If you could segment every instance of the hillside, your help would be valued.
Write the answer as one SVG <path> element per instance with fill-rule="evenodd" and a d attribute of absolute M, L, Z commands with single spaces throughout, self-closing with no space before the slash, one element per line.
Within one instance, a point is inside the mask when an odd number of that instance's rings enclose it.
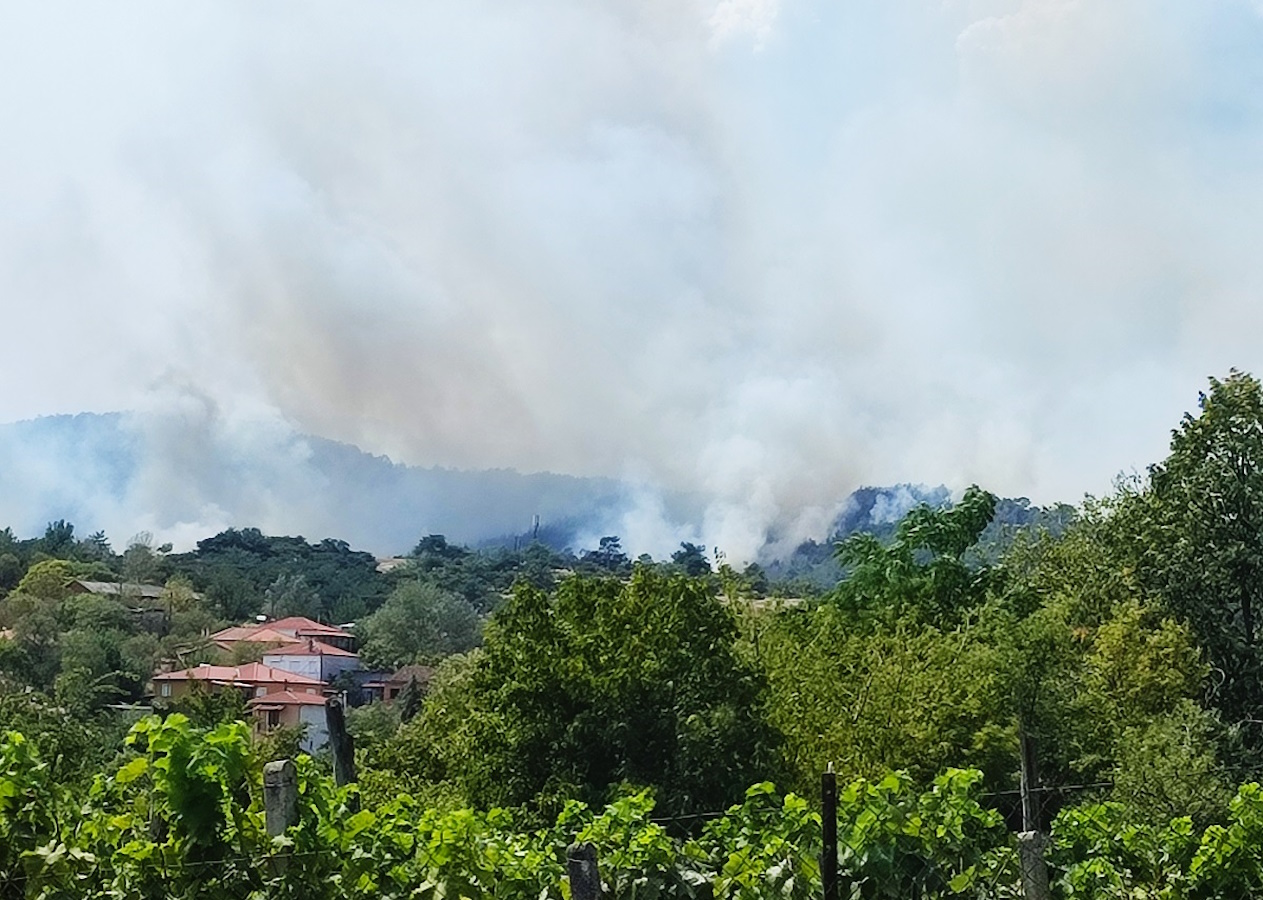
<path fill-rule="evenodd" d="M 624 499 L 626 487 L 615 480 L 502 470 L 474 471 L 406 466 L 342 443 L 306 435 L 233 435 L 220 430 L 127 413 L 54 416 L 0 426 L 0 519 L 20 533 L 39 534 L 50 520 L 67 519 L 86 534 L 101 528 L 120 541 L 141 528 L 161 534 L 177 533 L 187 544 L 229 526 L 256 525 L 269 532 L 337 537 L 380 554 L 403 552 L 425 533 L 442 532 L 459 543 L 474 544 L 529 531 L 537 515 L 556 541 L 569 542 L 581 531 L 600 531 Z"/>

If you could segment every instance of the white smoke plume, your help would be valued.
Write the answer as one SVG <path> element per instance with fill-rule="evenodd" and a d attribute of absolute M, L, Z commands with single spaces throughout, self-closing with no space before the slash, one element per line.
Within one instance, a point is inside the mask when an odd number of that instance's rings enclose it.
<path fill-rule="evenodd" d="M 1208 374 L 1261 366 L 1263 259 L 1253 235 L 1263 209 L 1261 13 L 1253 2 L 1146 0 L 707 0 L 612 3 L 437 0 L 433 3 L 108 5 L 11 4 L 0 13 L 0 291 L 7 320 L 0 338 L 4 421 L 50 412 L 145 407 L 190 384 L 218 410 L 212 431 L 171 437 L 172 460 L 149 473 L 155 505 L 202 459 L 179 456 L 192 434 L 201 453 L 298 453 L 285 470 L 303 477 L 299 431 L 344 440 L 407 463 L 626 477 L 648 487 L 621 515 L 630 551 L 690 538 L 750 559 L 768 535 L 817 536 L 858 483 L 972 483 L 1047 503 L 1106 488 L 1115 472 L 1152 462 Z M 324 510 L 269 509 L 270 485 L 258 485 L 260 516 L 338 531 Z M 208 492 L 189 498 L 188 530 L 239 518 Z M 703 499 L 697 519 L 683 523 L 653 492 L 693 491 Z M 141 507 L 116 511 L 144 525 Z"/>

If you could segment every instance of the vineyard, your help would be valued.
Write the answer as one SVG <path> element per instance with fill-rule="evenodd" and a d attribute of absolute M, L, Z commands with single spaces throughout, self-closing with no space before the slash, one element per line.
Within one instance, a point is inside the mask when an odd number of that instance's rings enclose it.
<path fill-rule="evenodd" d="M 268 836 L 262 799 L 262 763 L 240 723 L 198 730 L 183 716 L 144 719 L 132 728 L 116 768 L 97 777 L 85 796 L 75 796 L 49 778 L 49 768 L 20 734 L 9 731 L 0 740 L 0 898 L 498 898 L 504 900 L 571 900 L 566 849 L 577 842 L 595 846 L 605 895 L 616 898 L 698 897 L 795 900 L 821 896 L 822 825 L 816 802 L 760 783 L 748 789 L 743 803 L 693 823 L 656 817 L 649 791 L 632 792 L 598 811 L 570 801 L 549 828 L 526 828 L 508 811 L 438 810 L 424 807 L 405 794 L 375 808 L 361 808 L 355 785 L 337 788 L 305 757 L 298 758 L 298 821 L 281 835 Z M 898 772 L 877 781 L 856 780 L 838 791 L 839 896 L 846 898 L 1022 897 L 1021 866 L 1015 838 L 982 790 L 980 772 L 951 769 L 922 790 Z M 1263 788 L 1249 783 L 1232 800 L 1223 824 L 1197 831 L 1188 817 L 1162 823 L 1130 821 L 1117 804 L 1088 803 L 1064 809 L 1054 822 L 1047 856 L 1056 897 L 1075 898 L 1237 898 L 1263 891 Z"/>

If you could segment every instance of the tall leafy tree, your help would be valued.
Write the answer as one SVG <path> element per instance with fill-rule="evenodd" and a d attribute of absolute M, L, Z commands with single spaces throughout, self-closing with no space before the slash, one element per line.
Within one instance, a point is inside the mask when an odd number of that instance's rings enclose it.
<path fill-rule="evenodd" d="M 898 525 L 893 541 L 884 543 L 869 533 L 856 533 L 837 545 L 836 554 L 848 570 L 848 576 L 838 587 L 837 598 L 841 606 L 887 619 L 912 615 L 926 621 L 946 621 L 979 601 L 985 592 L 987 569 L 969 567 L 963 559 L 994 517 L 996 496 L 972 485 L 957 504 L 945 510 L 922 505 L 909 512 Z"/>
<path fill-rule="evenodd" d="M 625 574 L 631 570 L 631 562 L 621 545 L 621 539 L 617 536 L 605 536 L 600 538 L 598 549 L 586 551 L 579 557 L 583 567 L 591 571 L 599 571 L 615 574 Z"/>
<path fill-rule="evenodd" d="M 706 546 L 681 541 L 680 549 L 671 554 L 671 562 L 682 569 L 689 576 L 701 576 L 711 574 L 712 570 L 710 562 L 706 556 Z"/>
<path fill-rule="evenodd" d="M 411 581 L 402 584 L 391 593 L 382 607 L 362 622 L 360 632 L 363 638 L 362 654 L 367 664 L 391 667 L 420 662 L 434 662 L 446 656 L 471 649 L 478 643 L 480 622 L 476 611 L 463 597 L 427 582 Z"/>
<path fill-rule="evenodd" d="M 1187 414 L 1174 431 L 1168 458 L 1150 468 L 1148 490 L 1137 492 L 1129 505 L 1119 511 L 1118 526 L 1132 533 L 1138 573 L 1143 586 L 1159 595 L 1168 608 L 1191 625 L 1213 669 L 1211 702 L 1233 721 L 1263 720 L 1263 654 L 1259 653 L 1263 611 L 1263 387 L 1255 377 L 1234 370 L 1223 381 L 1211 378 L 1209 391 L 1199 396 L 1199 412 Z"/>
<path fill-rule="evenodd" d="M 488 626 L 482 653 L 472 662 L 458 692 L 440 691 L 439 705 L 465 710 L 459 717 L 446 717 L 427 700 L 427 717 L 436 722 L 448 721 L 449 733 L 430 735 L 454 779 L 471 801 L 481 805 L 522 804 L 569 795 L 597 801 L 622 784 L 652 785 L 667 812 L 694 812 L 718 809 L 741 798 L 744 784 L 776 774 L 775 755 L 779 740 L 764 716 L 764 679 L 736 651 L 737 628 L 732 612 L 720 603 L 708 582 L 638 566 L 630 580 L 576 577 L 565 581 L 553 596 L 522 583 Z"/>

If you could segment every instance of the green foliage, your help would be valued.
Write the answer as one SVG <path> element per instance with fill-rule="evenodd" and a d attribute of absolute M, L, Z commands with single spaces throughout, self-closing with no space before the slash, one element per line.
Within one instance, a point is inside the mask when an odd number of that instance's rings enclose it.
<path fill-rule="evenodd" d="M 39 692 L 31 691 L 7 683 L 0 676 L 0 731 L 11 730 L 22 732 L 48 766 L 51 776 L 61 785 L 82 785 L 107 766 L 117 753 L 120 740 L 131 723 L 127 718 L 111 712 L 85 712 L 67 707 L 64 703 Z"/>
<path fill-rule="evenodd" d="M 709 822 L 693 837 L 675 837 L 655 819 L 653 794 L 644 790 L 621 797 L 598 812 L 572 800 L 543 828 L 528 831 L 509 811 L 425 808 L 407 794 L 354 812 L 354 788 L 337 789 L 304 757 L 298 758 L 298 821 L 275 839 L 265 834 L 259 765 L 241 724 L 196 730 L 182 715 L 141 720 L 126 739 L 131 753 L 79 798 L 59 789 L 38 754 L 19 734 L 0 735 L 0 896 L 187 898 L 426 898 L 463 897 L 472 900 L 567 900 L 566 846 L 576 841 L 594 844 L 607 895 L 618 900 L 672 896 L 742 900 L 806 900 L 819 894 L 820 819 L 805 800 L 761 782 L 745 792 L 744 800 Z M 996 815 L 976 805 L 977 773 L 948 772 L 928 791 L 916 791 L 903 776 L 845 787 L 841 798 L 838 833 L 845 838 L 840 864 L 854 897 L 977 895 L 986 878 L 1012 891 L 1014 873 L 1001 864 L 1010 854 Z"/>
<path fill-rule="evenodd" d="M 774 615 L 758 637 L 758 655 L 769 681 L 771 722 L 785 736 L 785 753 L 796 789 L 808 791 L 829 761 L 845 776 L 879 778 L 892 769 L 907 769 L 923 782 L 953 763 L 967 763 L 985 770 L 994 785 L 1015 769 L 1017 743 L 1007 656 L 987 628 L 959 627 L 949 631 L 914 623 L 897 623 L 889 627 L 856 629 L 851 614 L 830 603 L 812 610 L 792 610 Z"/>
<path fill-rule="evenodd" d="M 1187 815 L 1197 824 L 1206 825 L 1220 817 L 1232 793 L 1224 768 L 1219 762 L 1220 729 L 1213 716 L 1188 699 L 1177 703 L 1173 709 L 1154 716 L 1151 720 L 1130 725 L 1123 730 L 1114 747 L 1113 788 L 1110 795 L 1136 821 L 1167 821 Z"/>
<path fill-rule="evenodd" d="M 980 806 L 977 795 L 982 774 L 976 771 L 950 770 L 935 779 L 930 790 L 918 793 L 908 775 L 895 772 L 876 782 L 857 781 L 841 790 L 838 800 L 839 826 L 838 830 L 840 877 L 851 886 L 851 897 L 873 898 L 936 897 L 967 895 L 1006 876 L 1012 862 L 1000 814 Z"/>
<path fill-rule="evenodd" d="M 1065 810 L 1054 823 L 1051 859 L 1060 874 L 1060 886 L 1066 897 L 1099 900 L 1150 898 L 1158 900 L 1202 900 L 1256 897 L 1263 889 L 1263 790 L 1257 782 L 1243 785 L 1228 804 L 1223 824 L 1211 824 L 1199 833 L 1190 817 L 1136 820 L 1122 805 L 1109 803 Z"/>
<path fill-rule="evenodd" d="M 24 568 L 20 558 L 13 552 L 0 552 L 0 596 L 15 588 L 20 581 L 24 573 Z"/>
<path fill-rule="evenodd" d="M 357 753 L 366 753 L 381 746 L 393 737 L 400 727 L 400 713 L 397 704 L 375 702 L 356 708 L 351 708 L 346 711 L 346 719 L 347 729 L 354 739 Z"/>
<path fill-rule="evenodd" d="M 20 732 L 0 732 L 0 897 L 15 897 L 23 894 L 20 879 L 22 854 L 26 849 L 37 846 L 56 830 L 56 812 L 61 793 L 50 775 L 48 766 L 39 756 L 34 746 Z"/>
<path fill-rule="evenodd" d="M 263 761 L 282 759 L 297 759 L 302 751 L 302 744 L 307 732 L 306 724 L 283 726 L 273 729 L 256 740 L 254 746 L 254 754 L 256 759 Z"/>
<path fill-rule="evenodd" d="M 62 518 L 48 524 L 40 544 L 40 550 L 51 557 L 60 557 L 66 555 L 72 550 L 74 543 L 74 526 Z"/>
<path fill-rule="evenodd" d="M 1169 821 L 1132 819 L 1121 804 L 1107 803 L 1066 810 L 1058 817 L 1053 826 L 1053 841 L 1050 856 L 1055 871 L 1060 870 L 1060 886 L 1066 898 L 1117 899 L 1174 900 L 1188 896 L 1187 869 L 1197 849 L 1198 841 L 1191 820 L 1184 818 Z"/>
<path fill-rule="evenodd" d="M 756 670 L 737 656 L 735 620 L 707 583 L 640 567 L 629 580 L 571 578 L 552 597 L 523 583 L 487 626 L 483 649 L 457 683 L 435 690 L 426 703 L 432 748 L 464 795 L 478 805 L 515 805 L 573 796 L 597 802 L 618 784 L 654 785 L 663 807 L 673 812 L 715 808 L 739 796 L 744 785 L 775 768 L 776 735 L 764 718 L 762 681 Z"/>
<path fill-rule="evenodd" d="M 228 530 L 198 542 L 195 552 L 165 555 L 160 568 L 165 572 L 185 575 L 199 591 L 205 592 L 217 603 L 222 617 L 236 622 L 261 612 L 260 603 L 271 588 L 277 609 L 292 607 L 320 613 L 314 617 L 343 623 L 365 616 L 379 606 L 388 590 L 385 578 L 376 571 L 376 560 L 371 553 L 353 550 L 345 542 L 328 538 L 313 545 L 300 537 L 267 537 L 254 528 Z"/>
<path fill-rule="evenodd" d="M 187 718 L 195 727 L 206 728 L 232 723 L 246 718 L 245 698 L 241 691 L 232 689 L 218 690 L 210 690 L 200 680 L 192 680 L 189 684 L 188 692 L 168 704 L 168 711 L 177 713 Z"/>
<path fill-rule="evenodd" d="M 685 574 L 692 577 L 698 577 L 710 574 L 712 570 L 710 563 L 706 556 L 706 549 L 704 545 L 699 545 L 687 542 L 681 542 L 680 549 L 671 554 L 671 563 L 676 566 Z"/>
<path fill-rule="evenodd" d="M 1169 457 L 1150 468 L 1148 489 L 1134 493 L 1117 524 L 1128 535 L 1139 581 L 1161 599 L 1171 612 L 1191 625 L 1221 681 L 1210 699 L 1229 721 L 1258 718 L 1258 699 L 1263 691 L 1263 657 L 1259 649 L 1259 621 L 1263 599 L 1263 386 L 1252 376 L 1234 371 L 1223 381 L 1211 378 L 1209 392 L 1200 396 L 1198 415 L 1188 414 L 1173 433 Z"/>
<path fill-rule="evenodd" d="M 412 720 L 420 710 L 422 699 L 422 691 L 414 675 L 400 693 L 397 699 L 400 720 L 405 723 Z"/>
<path fill-rule="evenodd" d="M 319 619 L 326 615 L 325 605 L 318 592 L 309 585 L 304 575 L 300 573 L 281 574 L 265 589 L 263 608 L 265 614 L 273 618 L 283 618 L 289 616 L 301 616 L 315 619 Z"/>
<path fill-rule="evenodd" d="M 446 656 L 467 651 L 476 645 L 479 637 L 480 623 L 477 613 L 463 597 L 423 581 L 408 581 L 395 588 L 381 607 L 361 623 L 362 657 L 367 665 L 394 668 L 408 664 L 434 662 Z"/>
<path fill-rule="evenodd" d="M 630 559 L 623 550 L 619 536 L 604 536 L 599 539 L 598 549 L 582 552 L 579 561 L 583 570 L 594 574 L 599 573 L 615 575 L 628 574 L 632 568 Z"/>
<path fill-rule="evenodd" d="M 972 485 L 958 504 L 946 509 L 934 509 L 924 504 L 914 509 L 899 523 L 892 543 L 884 544 L 872 534 L 855 534 L 838 544 L 836 554 L 850 572 L 835 594 L 840 605 L 884 621 L 912 616 L 924 621 L 945 622 L 977 604 L 985 592 L 987 569 L 975 571 L 964 563 L 965 553 L 975 545 L 994 514 L 996 497 Z"/>
<path fill-rule="evenodd" d="M 43 599 L 61 601 L 67 596 L 67 587 L 75 576 L 74 566 L 65 560 L 57 559 L 46 559 L 31 566 L 16 587 L 16 592 Z"/>
<path fill-rule="evenodd" d="M 738 900 L 756 900 L 769 896 L 800 900 L 815 898 L 820 880 L 820 859 L 822 848 L 821 819 L 804 798 L 791 794 L 780 797 L 769 781 L 748 788 L 743 804 L 730 808 L 724 816 L 707 824 L 697 846 L 714 873 L 713 895 Z"/>

